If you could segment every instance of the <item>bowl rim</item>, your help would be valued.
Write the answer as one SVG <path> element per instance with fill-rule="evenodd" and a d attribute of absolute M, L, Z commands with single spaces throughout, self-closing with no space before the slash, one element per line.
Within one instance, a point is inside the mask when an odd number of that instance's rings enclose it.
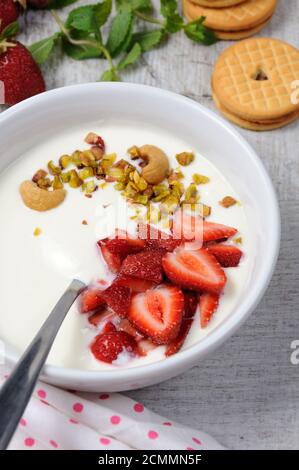
<path fill-rule="evenodd" d="M 192 99 L 174 92 L 151 86 L 133 83 L 111 82 L 101 82 L 72 85 L 54 89 L 32 97 L 19 103 L 4 111 L 0 115 L 0 125 L 4 124 L 6 119 L 16 116 L 21 112 L 40 102 L 41 104 L 58 97 L 72 95 L 78 91 L 95 92 L 102 88 L 108 92 L 116 88 L 131 91 L 137 91 L 151 94 L 157 98 L 168 99 L 200 111 L 201 115 L 215 122 L 247 151 L 253 165 L 263 181 L 265 190 L 268 192 L 269 206 L 272 222 L 272 238 L 268 240 L 268 247 L 260 275 L 260 282 L 255 284 L 251 292 L 236 308 L 233 315 L 229 316 L 224 323 L 200 341 L 168 358 L 155 362 L 130 368 L 126 368 L 114 370 L 89 370 L 70 368 L 45 364 L 42 373 L 43 380 L 66 381 L 78 382 L 83 380 L 95 384 L 100 380 L 104 383 L 114 379 L 118 381 L 125 380 L 137 380 L 145 375 L 157 374 L 157 377 L 168 371 L 176 369 L 180 370 L 180 366 L 186 364 L 186 370 L 195 364 L 198 360 L 214 350 L 233 334 L 249 316 L 259 303 L 267 288 L 273 274 L 279 253 L 281 228 L 279 204 L 273 184 L 261 160 L 255 151 L 240 133 L 226 120 L 209 109 Z M 10 364 L 15 364 L 21 355 L 12 352 L 4 355 Z"/>

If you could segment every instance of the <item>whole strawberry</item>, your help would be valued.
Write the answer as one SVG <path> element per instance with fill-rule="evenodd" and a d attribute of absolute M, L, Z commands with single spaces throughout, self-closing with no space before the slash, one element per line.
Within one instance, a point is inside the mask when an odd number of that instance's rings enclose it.
<path fill-rule="evenodd" d="M 0 0 L 0 34 L 8 25 L 17 20 L 22 10 L 26 8 L 26 0 Z"/>
<path fill-rule="evenodd" d="M 2 81 L 4 85 L 4 100 L 6 105 L 12 105 L 32 96 L 45 91 L 45 85 L 43 77 L 39 68 L 28 50 L 19 42 L 7 40 L 3 40 L 0 43 L 0 67 L 0 81 Z"/>

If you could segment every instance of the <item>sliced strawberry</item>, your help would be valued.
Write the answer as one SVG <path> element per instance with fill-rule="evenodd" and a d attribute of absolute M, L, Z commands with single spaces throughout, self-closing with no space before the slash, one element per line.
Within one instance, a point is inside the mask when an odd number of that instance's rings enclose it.
<path fill-rule="evenodd" d="M 139 340 L 143 338 L 140 334 L 131 323 L 128 319 L 125 318 L 121 320 L 118 325 L 118 330 L 123 331 L 124 331 L 129 334 L 137 340 Z"/>
<path fill-rule="evenodd" d="M 179 288 L 165 284 L 153 289 L 147 291 L 143 293 L 135 294 L 132 299 L 130 308 L 128 318 L 141 333 L 152 340 L 155 344 L 166 344 L 177 336 L 182 319 L 183 313 L 184 299 L 182 291 Z"/>
<path fill-rule="evenodd" d="M 132 292 L 136 293 L 143 292 L 155 286 L 156 285 L 154 282 L 143 279 L 135 278 L 137 277 L 123 276 L 119 276 L 114 282 L 115 284 L 126 287 L 130 288 Z"/>
<path fill-rule="evenodd" d="M 152 249 L 160 249 L 168 251 L 172 251 L 178 246 L 182 243 L 181 239 L 176 239 L 170 234 L 159 230 L 149 224 L 139 223 L 138 226 L 138 236 L 142 241 L 146 241 L 146 246 Z"/>
<path fill-rule="evenodd" d="M 126 317 L 129 309 L 131 298 L 131 291 L 129 288 L 117 285 L 114 282 L 111 286 L 104 290 L 103 290 L 101 294 L 102 298 L 105 302 L 115 313 L 121 317 Z"/>
<path fill-rule="evenodd" d="M 162 260 L 163 252 L 156 250 L 149 250 L 147 251 L 143 251 L 139 253 L 130 255 L 127 256 L 122 265 L 120 273 L 126 276 L 135 277 L 146 280 L 151 281 L 157 284 L 161 283 L 163 279 Z"/>
<path fill-rule="evenodd" d="M 147 339 L 142 339 L 142 340 L 138 342 L 138 352 L 140 356 L 147 356 L 148 352 L 149 352 L 157 347 L 153 342 Z"/>
<path fill-rule="evenodd" d="M 200 323 L 202 328 L 205 328 L 209 323 L 212 317 L 217 309 L 219 302 L 219 297 L 217 294 L 213 294 L 205 293 L 200 296 L 199 306 L 200 310 Z"/>
<path fill-rule="evenodd" d="M 111 252 L 105 243 L 99 240 L 98 245 L 100 248 L 102 255 L 110 270 L 114 273 L 116 273 L 120 270 L 122 261 L 119 255 L 116 254 Z"/>
<path fill-rule="evenodd" d="M 116 331 L 116 328 L 114 324 L 110 321 L 108 321 L 104 326 L 102 332 L 100 333 L 104 334 L 109 333 Z"/>
<path fill-rule="evenodd" d="M 101 323 L 110 322 L 115 316 L 110 310 L 106 309 L 102 309 L 95 312 L 88 317 L 88 322 L 92 325 L 96 327 Z"/>
<path fill-rule="evenodd" d="M 97 309 L 103 308 L 106 304 L 106 302 L 102 296 L 103 290 L 92 286 L 86 289 L 81 293 L 80 298 L 80 312 L 83 313 L 87 313 Z"/>
<path fill-rule="evenodd" d="M 193 320 L 194 319 L 188 318 L 184 319 L 183 319 L 178 336 L 168 344 L 166 350 L 165 354 L 167 357 L 172 355 L 176 353 L 180 350 L 183 345 L 191 327 Z"/>
<path fill-rule="evenodd" d="M 172 230 L 174 238 L 180 238 L 186 241 L 191 241 L 195 240 L 199 243 L 204 243 L 206 242 L 227 239 L 233 236 L 237 233 L 237 229 L 224 225 L 206 221 L 199 216 L 195 216 L 182 210 L 176 212 L 174 217 Z"/>
<path fill-rule="evenodd" d="M 208 245 L 206 249 L 213 254 L 222 267 L 237 267 L 243 254 L 241 250 L 237 247 L 233 245 L 222 244 L 214 244 Z"/>
<path fill-rule="evenodd" d="M 123 352 L 127 352 L 128 354 L 134 356 L 137 352 L 137 344 L 134 338 L 125 332 L 121 331 L 111 331 L 113 332 L 103 333 L 99 334 L 91 345 L 90 347 L 91 351 L 95 357 L 97 359 L 104 362 L 111 363 L 117 359 L 119 355 Z"/>
<path fill-rule="evenodd" d="M 193 318 L 197 309 L 198 303 L 198 295 L 196 292 L 184 290 L 183 292 L 184 296 L 184 317 L 187 318 Z"/>
<path fill-rule="evenodd" d="M 145 248 L 145 241 L 138 238 L 135 238 L 131 236 L 124 230 L 117 229 L 114 236 L 109 238 L 105 240 L 106 246 L 112 254 L 121 256 L 120 257 L 122 261 L 127 255 L 137 253 Z"/>
<path fill-rule="evenodd" d="M 204 249 L 193 251 L 186 250 L 183 248 L 178 248 L 175 252 L 166 254 L 163 258 L 163 268 L 168 278 L 175 284 L 184 288 L 201 292 L 220 293 L 222 290 L 226 282 L 226 277 L 224 272 L 214 256 Z"/>

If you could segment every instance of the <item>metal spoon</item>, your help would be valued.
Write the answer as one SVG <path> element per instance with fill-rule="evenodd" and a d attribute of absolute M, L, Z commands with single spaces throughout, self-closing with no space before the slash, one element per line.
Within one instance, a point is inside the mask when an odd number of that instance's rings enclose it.
<path fill-rule="evenodd" d="M 80 281 L 75 279 L 71 283 L 58 302 L 27 349 L 21 357 L 15 368 L 3 386 L 0 392 L 0 450 L 6 449 L 12 437 L 29 400 L 42 368 L 46 360 L 59 329 L 65 317 L 74 301 L 86 286 Z"/>

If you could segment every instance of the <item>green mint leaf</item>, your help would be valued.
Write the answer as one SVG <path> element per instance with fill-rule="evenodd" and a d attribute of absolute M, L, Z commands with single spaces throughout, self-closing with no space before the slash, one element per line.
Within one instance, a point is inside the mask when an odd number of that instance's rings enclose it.
<path fill-rule="evenodd" d="M 117 81 L 121 81 L 120 77 L 115 69 L 108 69 L 110 70 L 106 70 L 102 75 L 100 81 L 105 81 L 105 82 L 109 81 L 113 81 L 113 82 Z"/>
<path fill-rule="evenodd" d="M 94 5 L 94 14 L 97 25 L 99 28 L 104 25 L 107 21 L 111 13 L 112 7 L 112 0 L 106 0 L 98 4 Z"/>
<path fill-rule="evenodd" d="M 18 22 L 14 22 L 5 27 L 0 36 L 0 40 L 9 38 L 14 37 L 18 34 L 20 29 L 19 26 Z"/>
<path fill-rule="evenodd" d="M 152 8 L 152 1 L 150 0 L 116 0 L 117 8 L 127 7 L 129 8 L 133 11 L 138 10 L 151 10 Z"/>
<path fill-rule="evenodd" d="M 122 7 L 117 13 L 113 20 L 110 30 L 107 43 L 107 48 L 113 57 L 117 55 L 123 50 L 125 50 L 129 43 L 131 39 L 133 18 L 132 11 L 126 7 Z"/>
<path fill-rule="evenodd" d="M 84 60 L 94 58 L 98 58 L 102 56 L 102 51 L 100 47 L 93 46 L 89 45 L 76 45 L 72 44 L 65 38 L 63 38 L 63 42 L 62 43 L 63 47 L 63 51 L 70 57 L 75 60 Z"/>
<path fill-rule="evenodd" d="M 72 29 L 71 28 L 87 32 L 95 32 L 98 28 L 96 20 L 94 13 L 94 5 L 86 5 L 75 9 L 70 12 L 66 21 L 66 25 L 68 29 Z"/>
<path fill-rule="evenodd" d="M 60 33 L 55 33 L 54 35 L 48 38 L 39 41 L 29 46 L 28 49 L 35 60 L 38 64 L 41 64 L 45 62 L 52 51 L 57 42 L 60 37 Z"/>
<path fill-rule="evenodd" d="M 49 5 L 48 8 L 53 9 L 57 9 L 62 8 L 66 6 L 70 5 L 76 2 L 78 0 L 52 0 Z"/>
<path fill-rule="evenodd" d="M 209 29 L 204 26 L 205 17 L 201 17 L 185 25 L 184 30 L 187 37 L 193 41 L 199 43 L 206 45 L 211 45 L 217 42 L 218 40 L 213 31 Z"/>
<path fill-rule="evenodd" d="M 128 66 L 133 64 L 138 60 L 142 53 L 142 49 L 140 45 L 137 43 L 135 43 L 131 50 L 128 53 L 120 62 L 118 65 L 118 70 L 122 70 L 124 69 Z"/>
<path fill-rule="evenodd" d="M 157 30 L 138 32 L 132 35 L 132 41 L 133 43 L 137 42 L 141 45 L 142 52 L 148 52 L 160 43 L 164 37 L 164 31 L 160 29 L 155 29 Z"/>
<path fill-rule="evenodd" d="M 182 29 L 184 25 L 184 21 L 177 11 L 178 5 L 176 0 L 161 0 L 160 3 L 160 10 L 162 15 L 166 20 L 165 28 L 168 32 L 172 33 L 176 33 Z"/>

